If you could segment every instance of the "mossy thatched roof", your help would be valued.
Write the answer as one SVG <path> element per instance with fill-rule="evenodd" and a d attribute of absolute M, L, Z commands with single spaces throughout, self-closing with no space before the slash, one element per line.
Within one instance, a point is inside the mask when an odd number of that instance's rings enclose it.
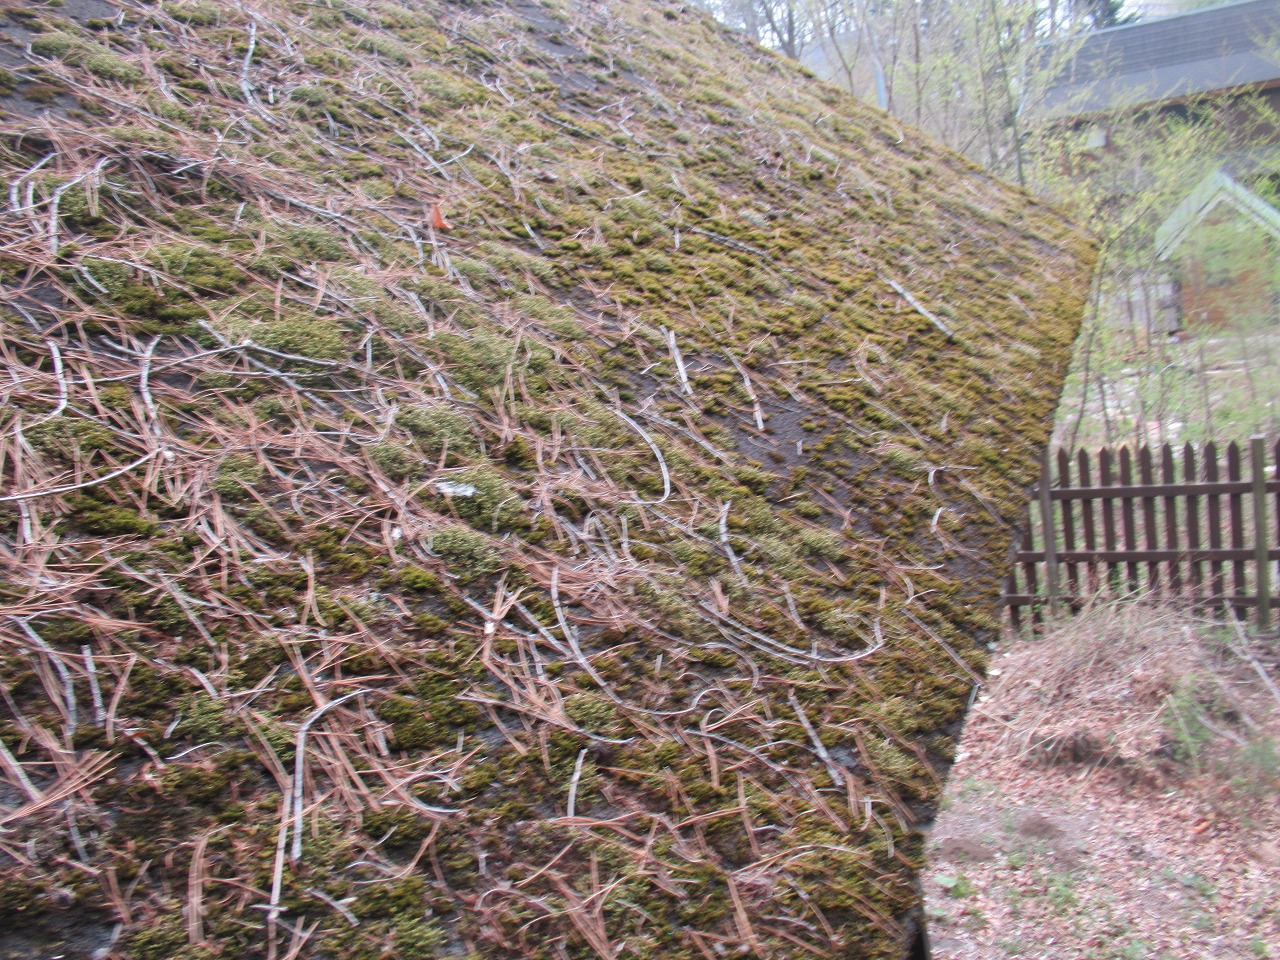
<path fill-rule="evenodd" d="M 54 0 L 6 5 L 0 45 L 0 316 L 6 372 L 0 383 L 0 903 L 0 956 L 175 958 L 507 958 L 900 957 L 910 933 L 920 835 L 997 623 L 998 572 L 1057 397 L 1081 311 L 1093 248 L 1053 211 L 678 4 L 634 0 L 440 3 L 429 0 Z"/>

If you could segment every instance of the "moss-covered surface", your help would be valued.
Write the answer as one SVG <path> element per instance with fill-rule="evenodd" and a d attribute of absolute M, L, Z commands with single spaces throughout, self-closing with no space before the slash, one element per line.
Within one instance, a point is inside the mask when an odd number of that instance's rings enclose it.
<path fill-rule="evenodd" d="M 0 956 L 87 956 L 108 946 L 121 958 L 509 958 L 899 957 L 910 934 L 920 839 L 995 620 L 999 567 L 1058 393 L 1081 310 L 1093 249 L 1060 216 L 679 5 L 661 2 L 444 3 L 380 0 L 69 3 L 5 8 L 6 64 L 0 96 L 0 270 L 6 375 L 0 383 L 0 688 L 0 914 L 24 920 L 0 936 Z"/>

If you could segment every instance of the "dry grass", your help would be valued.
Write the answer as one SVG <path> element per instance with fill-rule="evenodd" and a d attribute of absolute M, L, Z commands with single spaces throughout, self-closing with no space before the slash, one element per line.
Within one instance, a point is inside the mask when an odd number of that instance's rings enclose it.
<path fill-rule="evenodd" d="M 1063 760 L 1140 764 L 1159 754 L 1164 730 L 1163 707 L 1172 694 L 1199 673 L 1213 675 L 1204 647 L 1184 615 L 1175 609 L 1119 604 L 1094 608 L 1035 640 L 1013 645 L 992 679 L 1000 697 L 991 695 L 981 721 L 995 721 L 1001 729 L 993 744 L 994 756 L 1040 762 Z"/>
<path fill-rule="evenodd" d="M 939 960 L 1004 960 L 1015 957 L 1180 960 L 1195 957 L 1252 958 L 1280 956 L 1280 914 L 1273 895 L 1280 878 L 1280 848 L 1273 839 L 1280 824 L 1274 801 L 1280 786 L 1280 703 L 1274 694 L 1275 642 L 1243 640 L 1239 631 L 1166 607 L 1118 603 L 1098 606 L 1036 638 L 1011 638 L 993 666 L 991 686 L 974 711 L 930 845 L 931 868 L 925 877 L 935 958 Z"/>

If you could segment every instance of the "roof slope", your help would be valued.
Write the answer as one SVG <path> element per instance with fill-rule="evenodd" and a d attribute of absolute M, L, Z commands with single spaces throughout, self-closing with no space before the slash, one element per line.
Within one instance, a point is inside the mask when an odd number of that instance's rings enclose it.
<path fill-rule="evenodd" d="M 914 823 L 931 809 L 997 615 L 998 573 L 1068 363 L 1093 250 L 1059 215 L 679 5 L 625 0 L 565 4 L 267 0 L 67 3 L 10 6 L 0 159 L 5 378 L 0 378 L 0 690 L 0 908 L 24 921 L 0 934 L 0 956 L 87 956 L 109 948 L 128 958 L 523 957 L 899 956 L 908 937 L 921 844 Z"/>
<path fill-rule="evenodd" d="M 1104 29 L 1089 35 L 1046 96 L 1046 109 L 1055 114 L 1082 114 L 1181 98 L 1259 84 L 1273 84 L 1280 79 L 1280 3 L 1275 0 L 1242 0 L 1167 17 Z"/>
<path fill-rule="evenodd" d="M 1158 258 L 1168 258 L 1197 226 L 1219 207 L 1228 207 L 1275 238 L 1280 238 L 1280 210 L 1229 174 L 1224 168 L 1219 168 L 1208 175 L 1185 197 L 1157 229 L 1155 236 L 1155 251 Z"/>

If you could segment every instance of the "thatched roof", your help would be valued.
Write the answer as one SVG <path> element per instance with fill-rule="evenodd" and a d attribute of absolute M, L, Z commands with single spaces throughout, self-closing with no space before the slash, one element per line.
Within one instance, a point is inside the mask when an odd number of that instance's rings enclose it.
<path fill-rule="evenodd" d="M 5 6 L 0 134 L 0 264 L 6 371 L 0 382 L 0 909 L 0 956 L 424 958 L 899 956 L 909 936 L 920 838 L 997 622 L 998 572 L 1057 397 L 1081 311 L 1093 249 L 1056 213 L 680 5 L 626 0 L 565 4 L 246 0 L 236 3 L 67 1 Z"/>

